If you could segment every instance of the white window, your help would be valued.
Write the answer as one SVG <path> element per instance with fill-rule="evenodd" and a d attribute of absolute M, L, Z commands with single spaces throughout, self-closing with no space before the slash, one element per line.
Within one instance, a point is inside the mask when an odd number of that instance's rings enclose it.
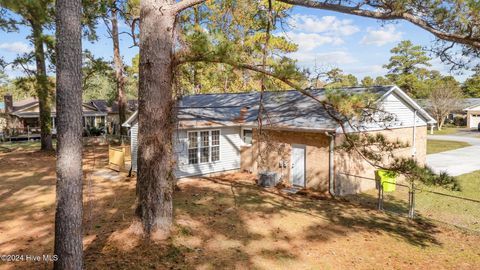
<path fill-rule="evenodd" d="M 248 129 L 244 128 L 243 130 L 242 128 L 242 138 L 244 143 L 248 145 L 251 145 L 252 143 L 253 133 L 252 129 Z"/>
<path fill-rule="evenodd" d="M 203 131 L 196 131 L 188 132 L 188 164 L 195 164 L 213 162 L 220 160 L 220 130 L 205 130 Z"/>

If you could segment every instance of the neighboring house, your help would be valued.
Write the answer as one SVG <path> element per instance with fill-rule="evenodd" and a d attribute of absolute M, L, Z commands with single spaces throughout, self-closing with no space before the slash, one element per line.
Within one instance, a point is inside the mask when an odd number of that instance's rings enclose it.
<path fill-rule="evenodd" d="M 480 99 L 473 99 L 476 101 L 469 104 L 468 105 L 470 106 L 465 106 L 463 110 L 466 114 L 466 119 L 467 127 L 470 128 L 478 128 L 478 126 L 480 122 Z"/>
<path fill-rule="evenodd" d="M 462 126 L 466 126 L 470 128 L 477 128 L 477 126 L 480 121 L 480 98 L 465 98 L 460 101 L 459 108 L 451 112 L 446 118 L 447 122 L 452 123 L 456 125 Z M 416 102 L 423 108 L 428 112 L 430 108 L 430 103 L 428 99 L 417 99 Z"/>
<path fill-rule="evenodd" d="M 34 98 L 29 98 L 18 101 L 14 101 L 11 95 L 4 95 L 5 115 L 8 119 L 8 129 L 15 134 L 24 134 L 28 132 L 32 134 L 40 134 L 39 104 L 38 99 Z M 84 103 L 82 108 L 83 110 L 83 127 L 103 127 L 105 124 L 107 113 L 101 111 L 88 103 Z M 52 134 L 56 134 L 56 108 L 54 104 L 51 107 L 52 129 Z"/>
<path fill-rule="evenodd" d="M 107 123 L 106 121 L 107 132 L 110 134 L 117 134 L 119 131 L 120 125 L 118 105 L 118 102 L 109 102 L 106 100 L 92 100 L 88 102 L 88 103 L 96 108 L 101 111 L 107 113 Z M 138 100 L 128 100 L 126 110 L 126 117 L 128 118 L 134 112 L 138 109 Z"/>
<path fill-rule="evenodd" d="M 176 174 L 177 178 L 240 170 L 256 173 L 263 171 L 275 172 L 281 178 L 296 186 L 314 189 L 324 193 L 347 194 L 374 187 L 376 181 L 365 181 L 364 177 L 373 179 L 375 169 L 359 156 L 339 150 L 335 145 L 340 145 L 344 137 L 343 132 L 338 123 L 332 119 L 318 102 L 296 91 L 264 92 L 264 104 L 267 115 L 263 116 L 264 127 L 268 139 L 262 139 L 258 135 L 258 112 L 260 93 L 212 94 L 185 96 L 178 103 L 178 128 L 174 137 L 177 160 Z M 364 88 L 349 88 L 343 89 L 352 93 L 370 91 L 378 94 L 381 110 L 396 116 L 390 127 L 370 123 L 364 126 L 364 131 L 374 134 L 380 133 L 393 140 L 399 139 L 409 144 L 408 148 L 396 150 L 398 155 L 408 157 L 415 156 L 419 163 L 424 164 L 426 157 L 426 133 L 427 125 L 436 123 L 434 119 L 430 116 L 414 101 L 396 86 Z M 123 124 L 131 129 L 132 170 L 137 171 L 137 139 L 138 129 L 137 112 Z M 326 92 L 322 89 L 308 91 L 321 100 Z M 350 127 L 346 132 L 357 132 Z M 267 148 L 273 145 L 273 149 Z"/>

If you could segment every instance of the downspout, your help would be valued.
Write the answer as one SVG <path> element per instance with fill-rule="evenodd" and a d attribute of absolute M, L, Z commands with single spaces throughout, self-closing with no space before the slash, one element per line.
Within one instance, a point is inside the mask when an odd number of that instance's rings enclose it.
<path fill-rule="evenodd" d="M 414 111 L 413 122 L 413 139 L 412 152 L 412 156 L 415 160 L 416 156 L 416 126 L 417 114 L 417 110 Z"/>
<path fill-rule="evenodd" d="M 334 163 L 334 159 L 335 139 L 335 133 L 326 133 L 326 135 L 330 138 L 329 151 L 329 192 L 332 197 L 335 197 L 335 180 Z"/>

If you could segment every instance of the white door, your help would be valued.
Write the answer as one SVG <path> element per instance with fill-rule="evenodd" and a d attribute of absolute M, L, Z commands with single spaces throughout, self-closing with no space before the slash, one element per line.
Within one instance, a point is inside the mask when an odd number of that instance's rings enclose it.
<path fill-rule="evenodd" d="M 292 166 L 291 175 L 291 183 L 296 186 L 306 187 L 305 186 L 305 145 L 292 144 L 291 162 Z"/>
<path fill-rule="evenodd" d="M 470 128 L 477 128 L 480 121 L 480 115 L 476 114 L 471 114 L 470 117 Z"/>

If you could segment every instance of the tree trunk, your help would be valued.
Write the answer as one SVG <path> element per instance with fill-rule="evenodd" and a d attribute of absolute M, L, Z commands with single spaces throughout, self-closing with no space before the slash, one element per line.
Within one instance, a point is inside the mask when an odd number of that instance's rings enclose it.
<path fill-rule="evenodd" d="M 438 130 L 442 130 L 445 120 L 445 117 L 440 117 L 437 122 L 438 124 Z"/>
<path fill-rule="evenodd" d="M 82 74 L 81 22 L 81 10 L 82 4 L 81 0 L 56 0 L 56 17 L 56 55 L 57 59 L 56 68 L 57 81 L 56 85 L 57 99 L 56 105 L 57 111 L 57 172 L 55 230 L 54 252 L 60 259 L 53 264 L 55 269 L 83 269 L 82 218 L 83 214 L 82 187 L 83 174 L 82 169 Z"/>
<path fill-rule="evenodd" d="M 116 7 L 112 7 L 111 15 L 111 19 L 113 47 L 113 52 L 115 71 L 116 82 L 117 92 L 117 100 L 119 113 L 120 135 L 126 135 L 127 131 L 125 127 L 122 127 L 122 125 L 126 120 L 126 107 L 125 86 L 124 67 L 122 59 L 120 54 L 119 39 L 118 25 L 117 16 L 117 12 Z"/>
<path fill-rule="evenodd" d="M 201 91 L 202 86 L 200 81 L 198 71 L 199 67 L 200 66 L 195 63 L 192 64 L 193 70 L 193 78 L 194 94 L 199 94 Z M 194 31 L 196 31 L 200 32 L 201 31 L 200 18 L 200 14 L 198 5 L 193 7 L 194 15 Z"/>
<path fill-rule="evenodd" d="M 37 94 L 39 101 L 40 126 L 41 132 L 41 151 L 53 151 L 52 138 L 52 134 L 51 130 L 52 126 L 51 111 L 51 97 L 49 91 L 49 84 L 46 72 L 46 65 L 44 49 L 43 45 L 42 28 L 41 24 L 31 21 L 32 33 L 35 53 L 36 67 L 36 80 Z"/>
<path fill-rule="evenodd" d="M 173 217 L 172 193 L 175 180 L 174 171 L 174 163 L 172 139 L 176 120 L 176 115 L 174 108 L 172 81 L 173 49 L 173 34 L 175 15 L 171 8 L 173 1 L 146 0 L 141 2 L 140 23 L 140 55 L 139 78 L 139 131 L 137 193 L 137 203 L 135 212 L 137 219 L 135 223 L 147 239 L 160 240 L 169 236 Z"/>

